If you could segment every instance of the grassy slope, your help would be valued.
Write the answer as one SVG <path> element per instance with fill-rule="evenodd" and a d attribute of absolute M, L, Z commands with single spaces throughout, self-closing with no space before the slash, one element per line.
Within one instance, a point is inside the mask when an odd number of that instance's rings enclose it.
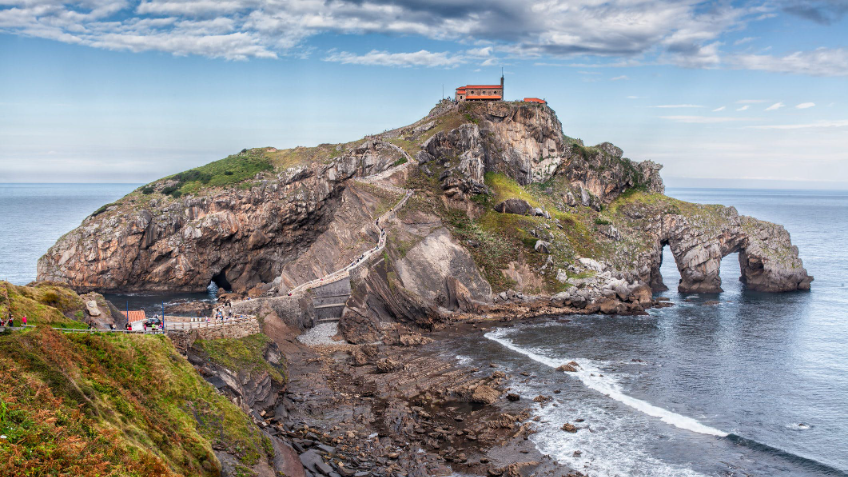
<path fill-rule="evenodd" d="M 48 283 L 39 283 L 32 286 L 16 286 L 0 280 L 0 318 L 8 319 L 10 308 L 15 320 L 16 326 L 21 326 L 21 316 L 27 316 L 29 325 L 46 324 L 56 327 L 67 328 L 87 328 L 86 325 L 73 319 L 82 319 L 85 306 L 82 299 L 69 288 Z"/>
<path fill-rule="evenodd" d="M 72 475 L 76 476 L 217 475 L 221 467 L 212 449 L 224 449 L 238 456 L 245 466 L 253 465 L 264 455 L 272 455 L 270 443 L 240 410 L 205 382 L 164 336 L 134 336 L 99 334 L 63 334 L 46 328 L 0 335 L 0 433 L 8 436 L 0 448 L 0 475 Z"/>

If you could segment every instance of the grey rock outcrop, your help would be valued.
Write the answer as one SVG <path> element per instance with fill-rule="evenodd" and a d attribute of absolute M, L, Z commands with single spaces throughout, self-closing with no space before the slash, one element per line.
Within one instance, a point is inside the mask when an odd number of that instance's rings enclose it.
<path fill-rule="evenodd" d="M 204 378 L 239 406 L 246 412 L 256 414 L 272 411 L 276 407 L 279 396 L 285 389 L 286 383 L 275 378 L 262 366 L 256 366 L 252 369 L 230 369 L 209 360 L 202 350 L 195 347 L 189 347 L 187 355 L 188 359 L 198 370 Z M 262 357 L 267 363 L 278 371 L 279 375 L 285 376 L 286 370 L 284 356 L 273 341 L 269 341 L 262 353 Z"/>

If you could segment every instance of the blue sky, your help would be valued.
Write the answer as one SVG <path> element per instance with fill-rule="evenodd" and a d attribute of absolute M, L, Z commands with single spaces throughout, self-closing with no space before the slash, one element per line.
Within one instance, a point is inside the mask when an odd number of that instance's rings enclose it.
<path fill-rule="evenodd" d="M 144 182 L 217 159 L 246 147 L 311 145 L 346 141 L 415 121 L 426 114 L 442 94 L 466 83 L 496 82 L 504 67 L 507 99 L 544 96 L 559 115 L 565 133 L 591 143 L 612 141 L 634 160 L 652 159 L 665 165 L 663 175 L 670 185 L 848 188 L 848 2 L 844 0 L 776 0 L 768 2 L 713 2 L 657 0 L 506 1 L 436 0 L 224 0 L 153 0 L 149 1 L 89 0 L 72 4 L 53 0 L 0 0 L 0 182 Z"/>

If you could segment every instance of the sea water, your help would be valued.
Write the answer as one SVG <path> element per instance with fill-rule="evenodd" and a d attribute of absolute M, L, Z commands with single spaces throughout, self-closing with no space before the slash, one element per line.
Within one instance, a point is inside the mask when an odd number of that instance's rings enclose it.
<path fill-rule="evenodd" d="M 80 225 L 85 218 L 102 206 L 120 198 L 137 188 L 140 184 L 0 184 L 0 268 L 0 279 L 18 285 L 24 285 L 36 280 L 37 260 L 63 235 Z M 212 286 L 208 293 L 191 293 L 157 294 L 137 293 L 125 295 L 106 295 L 119 309 L 146 309 L 151 316 L 155 313 L 161 313 L 161 306 L 186 301 L 215 301 L 215 290 Z"/>
<path fill-rule="evenodd" d="M 649 316 L 629 317 L 601 316 L 567 317 L 497 329 L 475 340 L 456 343 L 453 349 L 467 359 L 497 363 L 513 371 L 515 389 L 527 400 L 540 394 L 554 397 L 554 402 L 543 406 L 533 403 L 540 431 L 531 437 L 541 451 L 578 470 L 598 476 L 711 475 L 802 476 L 848 475 L 848 290 L 845 286 L 848 261 L 843 250 L 848 243 L 848 193 L 670 189 L 669 195 L 692 202 L 734 205 L 742 213 L 785 225 L 790 232 L 809 273 L 815 276 L 812 292 L 770 294 L 747 291 L 739 281 L 738 257 L 734 254 L 723 259 L 721 271 L 723 294 L 681 295 L 675 290 L 679 275 L 670 252 L 666 249 L 662 271 L 673 307 L 651 310 Z M 557 367 L 572 360 L 580 364 L 575 373 L 556 371 Z M 578 426 L 578 432 L 571 434 L 560 429 L 566 421 Z M 518 372 L 530 372 L 533 376 L 524 379 Z"/>
<path fill-rule="evenodd" d="M 136 188 L 138 184 L 0 184 L 0 279 L 18 285 L 24 285 L 36 279 L 37 260 L 64 234 L 79 226 L 84 219 L 103 205 L 113 202 Z"/>

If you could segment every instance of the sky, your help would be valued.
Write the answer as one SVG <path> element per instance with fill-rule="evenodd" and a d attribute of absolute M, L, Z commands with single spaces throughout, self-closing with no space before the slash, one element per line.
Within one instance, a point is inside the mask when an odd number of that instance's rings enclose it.
<path fill-rule="evenodd" d="M 267 146 L 282 148 L 344 142 L 417 121 L 460 84 L 497 83 L 503 68 L 506 100 L 543 97 L 557 113 L 565 134 L 592 144 L 608 141 L 620 146 L 631 160 L 653 160 L 664 165 L 662 174 L 669 186 L 848 189 L 848 0 L 777 0 L 752 2 L 677 0 L 271 0 L 86 0 L 70 3 L 54 0 L 0 0 L 0 182 L 146 182 L 221 158 L 245 148 Z"/>

